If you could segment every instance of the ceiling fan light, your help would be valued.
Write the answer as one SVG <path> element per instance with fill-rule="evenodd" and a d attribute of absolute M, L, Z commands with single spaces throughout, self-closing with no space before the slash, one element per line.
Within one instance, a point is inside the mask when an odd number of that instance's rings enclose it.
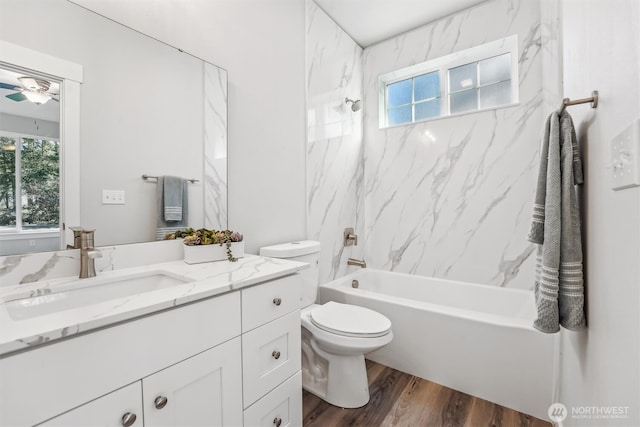
<path fill-rule="evenodd" d="M 40 105 L 40 104 L 44 104 L 51 99 L 51 96 L 47 94 L 33 91 L 23 91 L 23 93 L 27 98 L 27 99 L 33 103 Z"/>

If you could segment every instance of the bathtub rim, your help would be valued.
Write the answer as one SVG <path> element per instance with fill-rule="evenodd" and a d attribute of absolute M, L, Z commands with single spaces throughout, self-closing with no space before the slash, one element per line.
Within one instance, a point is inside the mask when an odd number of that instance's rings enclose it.
<path fill-rule="evenodd" d="M 526 319 L 516 317 L 506 316 L 432 303 L 424 301 L 414 301 L 408 298 L 351 287 L 348 282 L 369 272 L 397 275 L 402 277 L 432 279 L 458 285 L 480 287 L 496 291 L 513 293 L 531 297 L 531 304 L 534 305 L 534 294 L 532 290 L 514 289 L 454 280 L 408 274 L 377 269 L 371 269 L 367 268 L 353 272 L 318 286 L 322 288 L 328 288 L 350 295 L 372 299 L 378 302 L 392 304 L 398 306 L 406 306 L 416 309 L 425 309 L 443 315 L 473 321 L 478 321 L 500 327 L 515 328 L 541 333 L 533 327 L 534 318 Z"/>

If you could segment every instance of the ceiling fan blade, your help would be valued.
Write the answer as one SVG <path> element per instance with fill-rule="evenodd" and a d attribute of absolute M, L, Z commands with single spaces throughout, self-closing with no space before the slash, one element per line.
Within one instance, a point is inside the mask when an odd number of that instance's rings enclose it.
<path fill-rule="evenodd" d="M 0 89 L 18 90 L 21 88 L 17 86 L 12 84 L 2 83 L 0 81 Z"/>
<path fill-rule="evenodd" d="M 26 100 L 28 98 L 21 92 L 17 92 L 17 93 L 6 95 L 6 98 L 8 98 L 14 101 L 19 102 Z"/>

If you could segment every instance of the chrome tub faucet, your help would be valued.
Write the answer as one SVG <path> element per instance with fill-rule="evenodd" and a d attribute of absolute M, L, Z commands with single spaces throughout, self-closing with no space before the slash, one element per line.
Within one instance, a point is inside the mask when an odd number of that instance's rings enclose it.
<path fill-rule="evenodd" d="M 362 268 L 366 268 L 366 264 L 365 260 L 360 260 L 352 258 L 349 258 L 347 262 L 348 265 L 357 266 L 361 267 Z"/>

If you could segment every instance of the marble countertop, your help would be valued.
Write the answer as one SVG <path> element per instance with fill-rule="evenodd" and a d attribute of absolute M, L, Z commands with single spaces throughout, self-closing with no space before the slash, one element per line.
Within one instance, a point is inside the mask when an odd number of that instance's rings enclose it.
<path fill-rule="evenodd" d="M 238 289 L 297 272 L 308 267 L 308 264 L 287 260 L 248 255 L 234 263 L 223 261 L 190 265 L 181 260 L 97 273 L 100 279 L 116 279 L 131 275 L 160 271 L 189 282 L 166 288 L 115 299 L 21 320 L 13 320 L 3 303 L 21 298 L 55 294 L 67 289 L 80 279 L 76 277 L 62 278 L 12 286 L 0 287 L 0 355 L 34 347 L 38 345 L 162 310 Z"/>

